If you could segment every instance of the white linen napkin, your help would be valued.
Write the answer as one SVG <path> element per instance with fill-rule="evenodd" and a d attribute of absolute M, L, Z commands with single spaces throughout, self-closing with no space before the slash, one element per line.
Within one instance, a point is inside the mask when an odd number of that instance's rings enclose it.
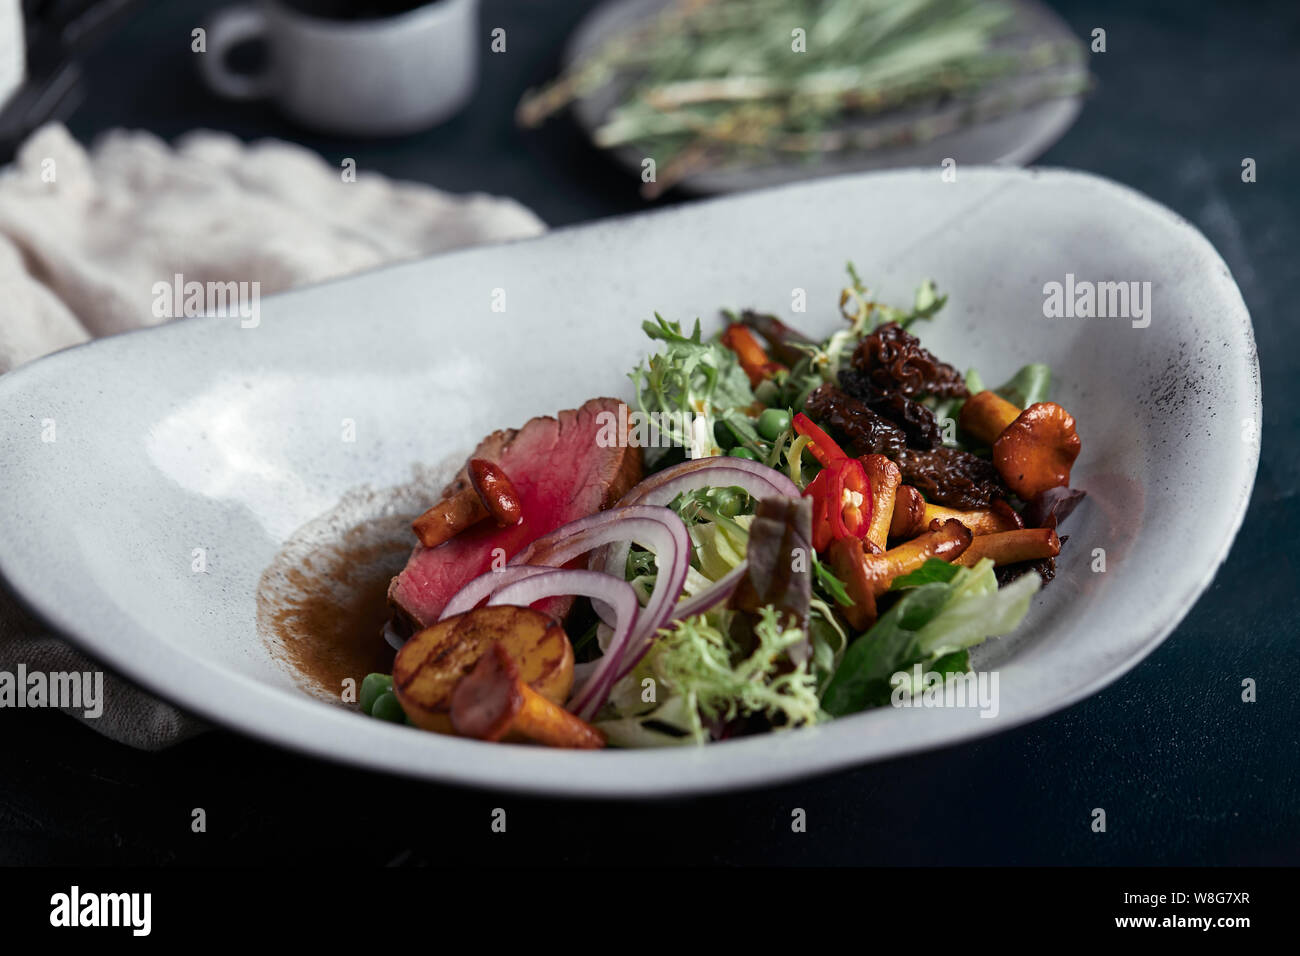
<path fill-rule="evenodd" d="M 245 144 L 230 135 L 208 131 L 189 132 L 171 146 L 147 132 L 114 130 L 86 151 L 58 124 L 36 131 L 21 148 L 13 166 L 0 175 L 0 374 L 49 352 L 99 337 L 162 322 L 152 314 L 153 283 L 180 273 L 188 281 L 260 281 L 263 295 L 384 264 L 476 244 L 539 235 L 546 227 L 537 216 L 514 200 L 481 195 L 455 196 L 421 184 L 398 182 L 341 161 L 337 168 L 301 146 L 279 141 Z M 146 750 L 169 746 L 204 728 L 202 723 L 112 675 L 105 675 L 103 715 L 85 723 L 109 737 Z M 0 591 L 0 671 L 55 672 L 98 670 L 98 666 L 41 627 Z"/>

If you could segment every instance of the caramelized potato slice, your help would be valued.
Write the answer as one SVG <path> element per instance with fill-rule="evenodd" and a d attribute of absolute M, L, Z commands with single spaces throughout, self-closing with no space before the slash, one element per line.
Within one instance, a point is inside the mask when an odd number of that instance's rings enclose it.
<path fill-rule="evenodd" d="M 551 616 L 530 608 L 502 605 L 478 608 L 437 623 L 415 634 L 399 651 L 394 663 L 393 686 L 395 695 L 412 723 L 429 731 L 453 733 L 450 715 L 452 693 L 458 684 L 494 642 L 500 643 L 516 666 L 521 681 L 550 701 L 562 707 L 570 694 L 574 679 L 573 649 L 562 626 Z"/>

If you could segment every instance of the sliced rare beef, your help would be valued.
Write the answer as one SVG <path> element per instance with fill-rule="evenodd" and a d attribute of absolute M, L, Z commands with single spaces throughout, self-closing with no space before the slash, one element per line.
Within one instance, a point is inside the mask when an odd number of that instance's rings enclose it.
<path fill-rule="evenodd" d="M 536 539 L 569 522 L 604 509 L 618 501 L 642 477 L 641 449 L 631 446 L 626 433 L 628 415 L 618 413 L 622 403 L 615 399 L 592 399 L 576 410 L 561 411 L 556 417 L 534 417 L 520 429 L 497 431 L 482 441 L 470 458 L 485 458 L 499 465 L 510 479 L 521 502 L 523 518 L 518 525 L 502 529 L 489 520 L 480 523 L 433 549 L 417 546 L 403 571 L 391 581 L 388 596 L 400 616 L 405 616 L 410 624 L 421 628 L 435 622 L 448 602 L 468 581 L 491 569 L 496 549 L 501 548 L 507 560 Z M 465 469 L 442 492 L 445 498 L 470 484 Z M 567 603 L 544 608 L 554 614 L 567 610 Z M 607 440 L 619 428 L 615 442 Z"/>

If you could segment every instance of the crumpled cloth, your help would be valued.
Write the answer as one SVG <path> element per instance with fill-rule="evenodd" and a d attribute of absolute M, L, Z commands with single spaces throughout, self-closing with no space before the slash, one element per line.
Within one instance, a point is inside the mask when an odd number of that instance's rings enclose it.
<path fill-rule="evenodd" d="M 263 295 L 397 261 L 468 246 L 539 235 L 546 227 L 534 213 L 513 200 L 482 195 L 456 196 L 425 185 L 395 181 L 370 171 L 333 165 L 300 146 L 275 140 L 246 144 L 228 134 L 195 130 L 170 145 L 146 132 L 116 130 L 102 136 L 88 152 L 59 124 L 37 130 L 20 149 L 13 167 L 0 174 L 0 374 L 50 352 L 92 339 L 167 321 L 153 316 L 154 284 L 182 273 L 186 281 L 260 281 Z M 104 713 L 86 724 L 116 740 L 143 749 L 162 749 L 205 729 L 201 721 L 106 672 Z M 44 629 L 0 590 L 0 671 L 14 673 L 21 662 L 29 673 L 99 670 L 99 666 Z"/>

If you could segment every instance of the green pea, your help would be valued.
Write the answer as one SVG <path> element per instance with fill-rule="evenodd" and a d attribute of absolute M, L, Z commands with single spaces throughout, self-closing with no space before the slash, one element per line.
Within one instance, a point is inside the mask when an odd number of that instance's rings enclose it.
<path fill-rule="evenodd" d="M 359 699 L 361 710 L 367 715 L 372 714 L 375 701 L 381 695 L 392 691 L 392 676 L 379 673 L 370 673 L 363 679 L 360 690 Z"/>
<path fill-rule="evenodd" d="M 717 512 L 725 517 L 735 517 L 741 510 L 745 503 L 745 496 L 737 491 L 728 488 L 717 491 L 714 496 L 714 505 Z"/>
<path fill-rule="evenodd" d="M 758 461 L 758 457 L 754 452 L 747 448 L 742 446 L 737 446 L 727 451 L 729 456 L 747 459 L 753 461 Z"/>
<path fill-rule="evenodd" d="M 405 714 L 395 695 L 389 691 L 381 694 L 375 699 L 371 712 L 371 717 L 396 723 L 405 723 Z"/>
<path fill-rule="evenodd" d="M 757 429 L 760 435 L 770 441 L 775 441 L 782 433 L 790 428 L 792 420 L 790 413 L 784 409 L 774 408 L 768 408 L 763 411 L 758 418 Z"/>

